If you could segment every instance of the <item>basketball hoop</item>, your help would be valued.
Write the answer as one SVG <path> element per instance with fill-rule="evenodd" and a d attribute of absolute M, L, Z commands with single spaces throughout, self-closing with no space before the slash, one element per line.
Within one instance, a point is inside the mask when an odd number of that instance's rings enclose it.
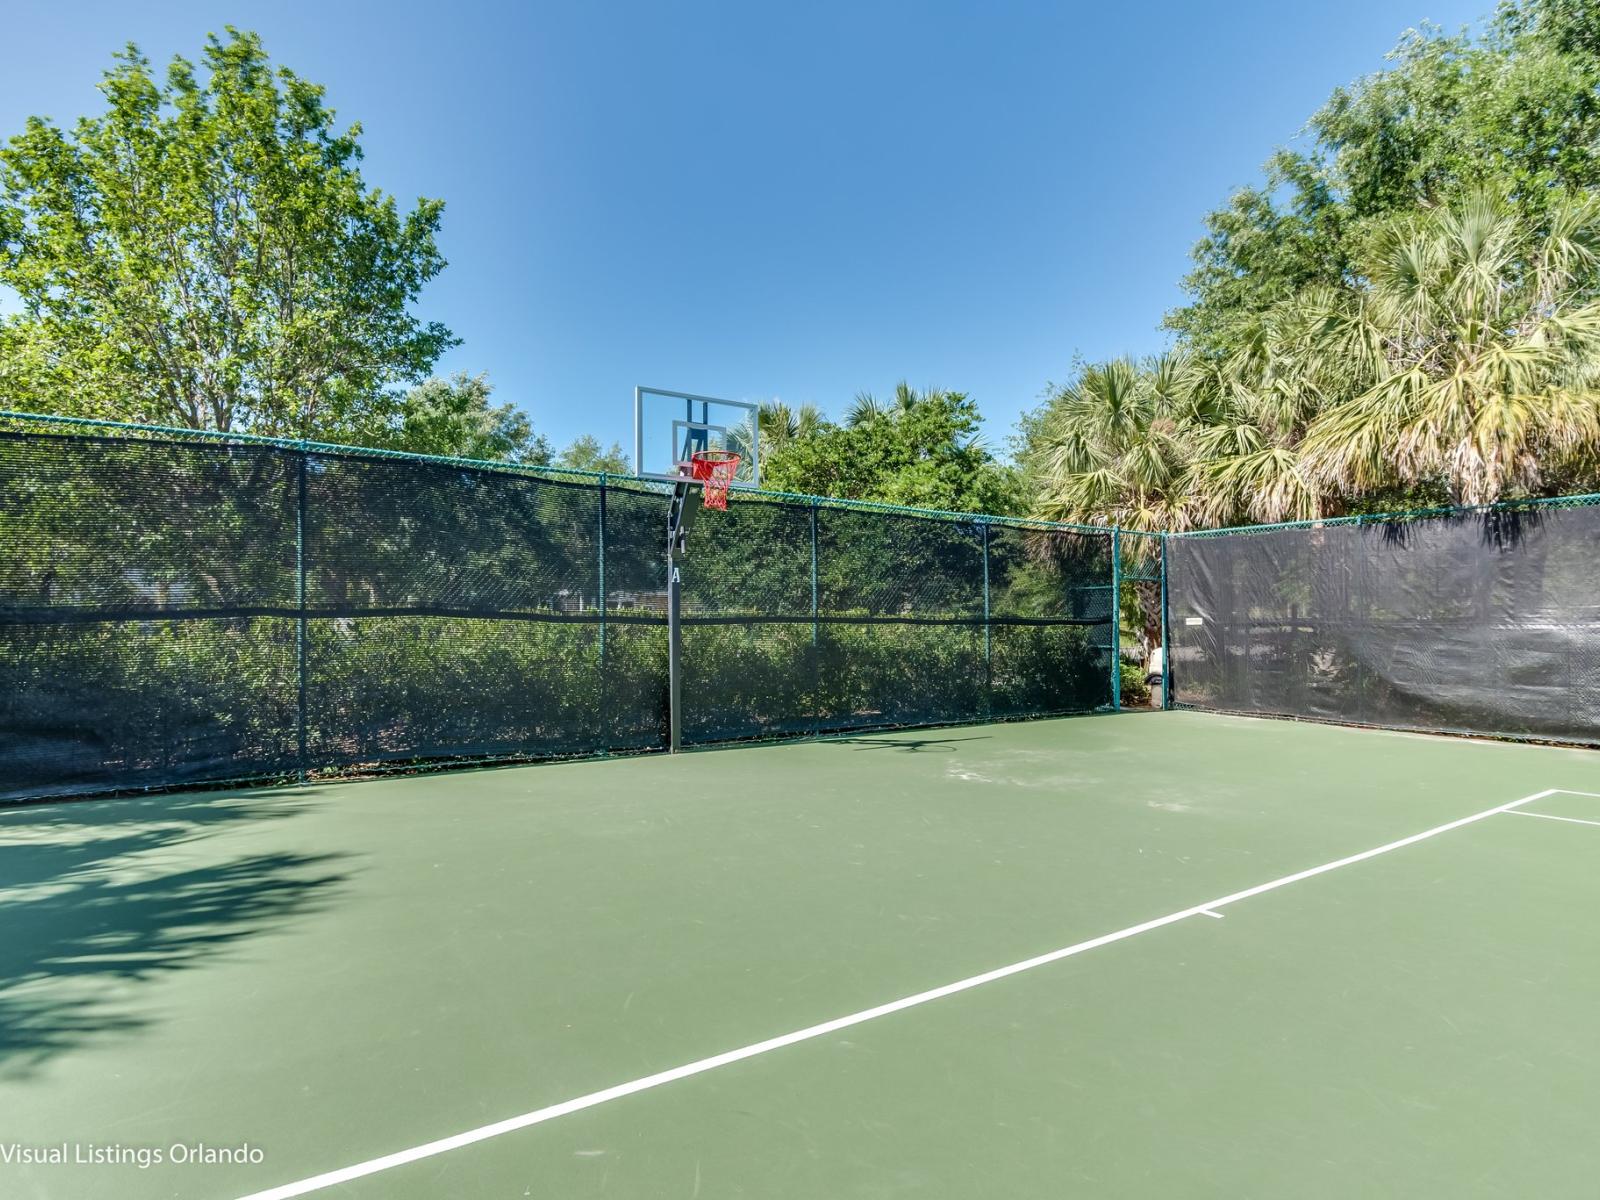
<path fill-rule="evenodd" d="M 726 510 L 728 491 L 742 460 L 739 454 L 725 450 L 703 450 L 691 454 L 689 465 L 691 478 L 702 483 L 704 507 Z"/>

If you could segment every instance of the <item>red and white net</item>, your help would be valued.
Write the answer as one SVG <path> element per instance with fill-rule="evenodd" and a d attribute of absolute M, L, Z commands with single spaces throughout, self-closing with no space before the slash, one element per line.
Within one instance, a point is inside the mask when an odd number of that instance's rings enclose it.
<path fill-rule="evenodd" d="M 702 484 L 703 494 L 703 504 L 708 508 L 726 510 L 728 492 L 742 460 L 739 454 L 724 450 L 703 450 L 691 455 L 689 466 L 691 477 Z"/>

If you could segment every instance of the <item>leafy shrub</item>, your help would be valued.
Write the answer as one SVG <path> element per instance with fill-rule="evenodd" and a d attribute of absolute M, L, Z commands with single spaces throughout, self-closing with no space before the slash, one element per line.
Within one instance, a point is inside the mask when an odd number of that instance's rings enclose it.
<path fill-rule="evenodd" d="M 1124 661 L 1120 664 L 1121 688 L 1121 701 L 1124 707 L 1134 707 L 1149 706 L 1152 698 L 1151 688 L 1146 681 L 1146 671 L 1142 665 Z"/>

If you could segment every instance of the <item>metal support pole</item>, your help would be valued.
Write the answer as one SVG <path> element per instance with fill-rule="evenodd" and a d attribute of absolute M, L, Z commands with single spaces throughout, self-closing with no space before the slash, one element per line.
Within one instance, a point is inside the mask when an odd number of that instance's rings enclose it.
<path fill-rule="evenodd" d="M 307 629 L 307 566 L 305 552 L 305 540 L 307 505 L 307 452 L 302 448 L 298 454 L 298 476 L 296 522 L 296 567 L 297 573 L 296 596 L 297 621 L 296 628 L 298 762 L 298 778 L 302 785 L 307 782 L 309 761 L 308 746 Z"/>
<path fill-rule="evenodd" d="M 606 561 L 607 481 L 607 474 L 601 473 L 598 504 L 597 555 L 598 627 L 600 668 L 605 671 L 607 650 L 606 641 L 607 630 Z"/>
<path fill-rule="evenodd" d="M 992 684 L 993 680 L 992 659 L 991 595 L 990 574 L 990 525 L 985 521 L 980 526 L 982 532 L 984 660 L 985 664 L 984 711 L 986 719 L 992 717 Z"/>
<path fill-rule="evenodd" d="M 809 506 L 810 547 L 811 617 L 810 694 L 809 704 L 814 732 L 820 732 L 824 724 L 824 711 L 820 641 L 819 538 L 818 534 L 819 520 L 818 503 L 813 497 Z"/>
<path fill-rule="evenodd" d="M 1168 538 L 1164 532 L 1161 536 L 1160 551 L 1160 608 L 1162 655 L 1162 709 L 1166 710 L 1171 708 L 1171 680 L 1173 667 L 1172 654 L 1169 637 L 1168 598 L 1168 563 L 1167 554 Z"/>
<path fill-rule="evenodd" d="M 812 644 L 814 649 L 819 645 L 819 582 L 818 559 L 818 512 L 814 499 L 810 506 L 810 565 L 811 587 Z"/>
<path fill-rule="evenodd" d="M 676 754 L 681 748 L 682 676 L 681 604 L 681 561 L 685 553 L 688 529 L 697 510 L 693 500 L 691 484 L 686 480 L 676 484 L 669 509 L 667 537 L 669 672 L 668 704 L 669 708 L 669 751 Z"/>
<path fill-rule="evenodd" d="M 597 551 L 598 659 L 597 716 L 600 733 L 603 740 L 602 753 L 609 753 L 619 739 L 615 738 L 614 714 L 615 710 L 608 671 L 606 555 L 606 529 L 607 521 L 608 475 L 601 472 L 598 500 Z"/>
<path fill-rule="evenodd" d="M 634 391 L 634 445 L 633 468 L 636 473 L 643 474 L 645 470 L 642 401 L 642 388 L 635 386 Z"/>
<path fill-rule="evenodd" d="M 1120 614 L 1121 594 L 1121 532 L 1119 527 L 1113 525 L 1112 532 L 1111 616 L 1111 634 L 1110 638 L 1112 705 L 1115 710 L 1121 710 Z"/>
<path fill-rule="evenodd" d="M 681 591 L 680 568 L 676 555 L 670 555 L 668 563 L 669 708 L 669 749 L 673 754 L 681 750 L 681 658 L 680 595 Z"/>

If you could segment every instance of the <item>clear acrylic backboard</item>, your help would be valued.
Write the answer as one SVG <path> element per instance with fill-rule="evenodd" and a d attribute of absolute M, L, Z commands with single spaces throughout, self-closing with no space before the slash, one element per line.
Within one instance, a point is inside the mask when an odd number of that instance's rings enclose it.
<path fill-rule="evenodd" d="M 634 460 L 636 474 L 643 478 L 679 480 L 681 467 L 695 451 L 722 450 L 739 453 L 741 461 L 733 486 L 756 487 L 760 484 L 760 443 L 757 404 L 653 388 L 635 387 Z"/>

